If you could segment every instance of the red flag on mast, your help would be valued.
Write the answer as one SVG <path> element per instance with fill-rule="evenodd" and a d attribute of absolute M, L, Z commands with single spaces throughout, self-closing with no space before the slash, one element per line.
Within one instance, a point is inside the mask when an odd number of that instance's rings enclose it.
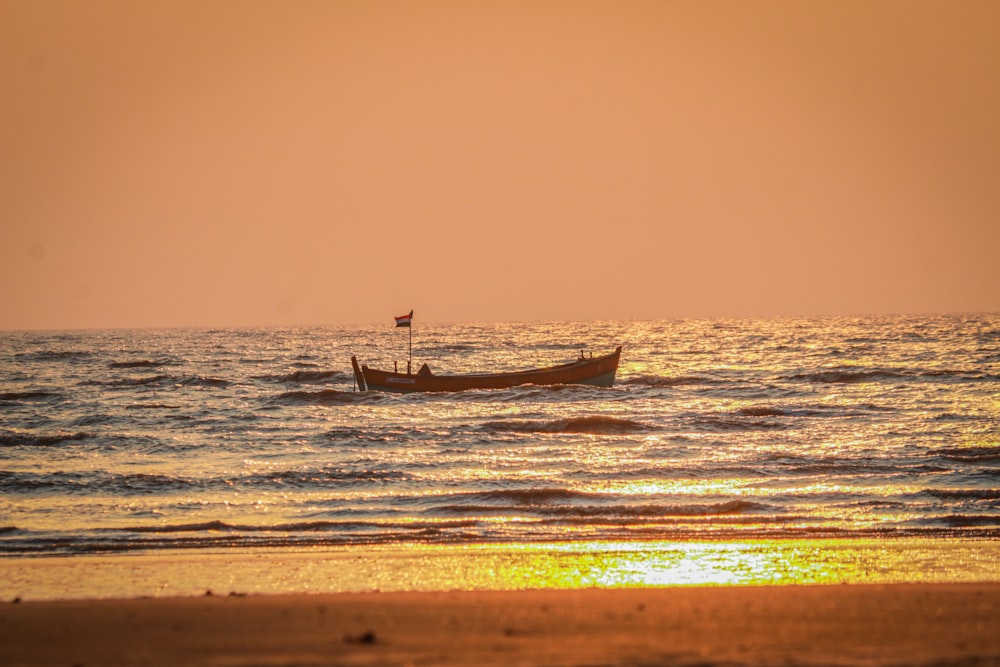
<path fill-rule="evenodd" d="M 395 317 L 396 327 L 410 327 L 413 314 L 412 308 L 409 313 L 405 315 Z"/>

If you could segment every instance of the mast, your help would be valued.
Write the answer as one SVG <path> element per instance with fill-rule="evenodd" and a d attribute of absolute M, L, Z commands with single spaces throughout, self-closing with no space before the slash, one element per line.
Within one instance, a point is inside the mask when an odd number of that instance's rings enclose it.
<path fill-rule="evenodd" d="M 411 323 L 413 316 L 413 309 L 406 315 L 395 317 L 396 327 L 405 327 L 409 329 L 408 359 L 407 368 L 407 373 L 408 375 L 412 373 L 412 327 Z"/>

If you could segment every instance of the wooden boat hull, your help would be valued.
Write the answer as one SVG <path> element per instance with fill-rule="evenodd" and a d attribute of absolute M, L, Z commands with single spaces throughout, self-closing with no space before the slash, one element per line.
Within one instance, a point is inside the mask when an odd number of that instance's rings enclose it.
<path fill-rule="evenodd" d="M 352 356 L 352 364 L 359 389 L 399 393 L 426 392 L 453 392 L 480 389 L 502 389 L 524 385 L 553 385 L 578 384 L 605 387 L 613 386 L 621 352 L 620 345 L 613 353 L 599 357 L 581 358 L 573 362 L 550 367 L 513 372 L 489 374 L 438 375 L 423 371 L 416 374 L 389 372 L 358 365 L 356 358 Z"/>

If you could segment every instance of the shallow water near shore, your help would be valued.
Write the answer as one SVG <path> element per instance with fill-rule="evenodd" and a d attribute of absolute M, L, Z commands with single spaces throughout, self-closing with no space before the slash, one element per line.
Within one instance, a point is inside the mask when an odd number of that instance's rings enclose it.
<path fill-rule="evenodd" d="M 624 348 L 615 387 L 529 387 L 439 395 L 391 395 L 354 392 L 350 355 L 374 367 L 406 366 L 407 332 L 386 326 L 285 329 L 0 332 L 0 558 L 125 556 L 166 557 L 185 553 L 244 554 L 272 551 L 402 550 L 502 546 L 516 550 L 545 545 L 784 544 L 845 540 L 860 544 L 916 539 L 971 545 L 941 576 L 945 581 L 964 568 L 982 573 L 977 561 L 1000 536 L 1000 315 L 959 316 L 421 326 L 418 312 L 413 333 L 414 364 L 428 363 L 436 373 L 519 370 Z M 897 558 L 891 568 L 917 580 L 921 572 Z"/>
<path fill-rule="evenodd" d="M 975 583 L 999 581 L 1000 547 L 991 540 L 902 538 L 894 540 L 775 540 L 735 542 L 657 542 L 534 544 L 517 545 L 489 544 L 458 546 L 424 545 L 367 548 L 287 550 L 281 549 L 219 552 L 199 550 L 157 554 L 0 559 L 0 573 L 6 599 L 38 600 L 269 594 L 479 590 L 511 590 L 712 586 L 928 583 Z"/>

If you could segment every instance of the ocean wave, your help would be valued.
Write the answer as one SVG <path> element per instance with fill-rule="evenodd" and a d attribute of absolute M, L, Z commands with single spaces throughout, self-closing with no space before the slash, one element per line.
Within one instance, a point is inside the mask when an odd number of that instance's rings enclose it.
<path fill-rule="evenodd" d="M 99 484 L 109 490 L 140 494 L 151 494 L 203 488 L 206 486 L 204 481 L 167 475 L 146 473 L 134 473 L 132 474 L 115 474 L 101 475 L 98 479 Z"/>
<path fill-rule="evenodd" d="M 817 476 L 821 475 L 834 477 L 855 476 L 862 478 L 883 475 L 889 477 L 896 475 L 931 475 L 948 472 L 950 468 L 924 463 L 915 463 L 903 464 L 898 462 L 868 458 L 860 455 L 851 457 L 802 455 L 789 451 L 766 452 L 759 455 L 759 467 L 766 476 L 780 475 L 795 476 Z M 739 468 L 735 469 L 722 469 L 721 474 L 726 475 L 739 476 Z M 711 467 L 708 472 L 714 472 Z"/>
<path fill-rule="evenodd" d="M 228 530 L 185 533 L 113 533 L 76 536 L 26 536 L 0 540 L 0 553 L 8 556 L 61 555 L 95 555 L 119 553 L 217 549 L 222 550 L 277 549 L 305 549 L 321 547 L 372 546 L 411 544 L 509 543 L 513 537 L 510 532 L 477 524 L 468 529 L 440 525 L 412 526 L 402 524 L 387 526 L 372 526 L 367 530 L 322 530 L 291 532 L 277 530 L 243 531 Z M 710 530 L 713 540 L 858 538 L 878 540 L 896 536 L 940 536 L 943 529 L 930 526 L 845 530 L 833 526 L 799 525 L 785 517 L 727 517 L 705 520 L 667 520 L 652 522 L 594 522 L 592 535 L 611 540 L 643 539 L 683 541 L 704 539 L 705 530 Z M 545 528 L 558 531 L 562 526 L 577 524 L 572 518 L 546 524 L 533 521 L 528 524 L 508 523 L 516 526 L 517 542 L 525 544 L 552 542 Z M 945 526 L 944 534 L 985 539 L 997 539 L 1000 531 L 994 524 L 978 526 Z"/>
<path fill-rule="evenodd" d="M 851 384 L 874 383 L 886 381 L 911 380 L 949 381 L 966 382 L 997 381 L 1000 377 L 977 371 L 958 369 L 862 369 L 849 367 L 845 368 L 827 369 L 815 372 L 795 374 L 788 376 L 789 380 L 821 384 Z"/>
<path fill-rule="evenodd" d="M 665 514 L 659 515 L 609 516 L 569 516 L 537 520 L 538 524 L 556 529 L 563 525 L 606 527 L 613 527 L 623 530 L 626 536 L 638 531 L 643 532 L 661 532 L 666 526 L 671 528 L 699 526 L 701 531 L 710 525 L 713 535 L 723 527 L 744 526 L 780 526 L 817 520 L 799 515 L 783 515 L 730 512 L 721 512 Z"/>
<path fill-rule="evenodd" d="M 106 414 L 88 414 L 75 419 L 71 422 L 72 426 L 80 426 L 89 427 L 112 423 L 116 422 L 116 418 Z"/>
<path fill-rule="evenodd" d="M 793 374 L 787 377 L 793 381 L 823 384 L 853 384 L 872 383 L 903 379 L 909 377 L 906 373 L 884 370 L 831 369 L 812 373 Z"/>
<path fill-rule="evenodd" d="M 0 553 L 8 555 L 94 555 L 148 551 L 163 551 L 197 549 L 266 548 L 270 547 L 305 548 L 320 546 L 333 546 L 346 543 L 365 543 L 358 540 L 327 538 L 320 539 L 295 536 L 277 536 L 263 535 L 251 537 L 226 532 L 220 535 L 163 536 L 156 534 L 139 539 L 132 533 L 98 535 L 88 534 L 69 536 L 25 536 L 19 539 L 0 541 Z"/>
<path fill-rule="evenodd" d="M 972 489 L 968 488 L 962 489 L 950 489 L 932 488 L 923 490 L 920 493 L 929 495 L 936 498 L 947 500 L 1000 500 L 1000 489 Z"/>
<path fill-rule="evenodd" d="M 100 528 L 65 534 L 56 532 L 36 533 L 17 531 L 0 535 L 0 554 L 11 555 L 55 554 L 78 555 L 158 550 L 178 550 L 216 548 L 303 548 L 325 546 L 398 544 L 403 542 L 416 543 L 460 543 L 483 534 L 478 520 L 447 520 L 385 522 L 377 521 L 329 521 L 299 522 L 269 525 L 232 524 L 221 521 L 159 525 L 132 525 L 119 528 Z"/>
<path fill-rule="evenodd" d="M 654 430 L 651 426 L 632 420 L 606 416 L 588 416 L 582 417 L 545 421 L 512 420 L 487 422 L 481 426 L 482 430 L 493 432 L 539 433 L 558 433 L 608 435 L 623 435 L 647 432 Z"/>
<path fill-rule="evenodd" d="M 15 359 L 25 361 L 52 362 L 65 361 L 84 361 L 88 360 L 94 356 L 93 352 L 77 350 L 39 350 L 41 351 L 19 353 L 14 355 Z"/>
<path fill-rule="evenodd" d="M 9 401 L 36 400 L 61 397 L 62 394 L 48 391 L 38 390 L 36 391 L 8 392 L 0 393 L 0 400 Z"/>
<path fill-rule="evenodd" d="M 627 385 L 636 385 L 658 387 L 670 387 L 695 385 L 714 384 L 718 381 L 701 376 L 668 376 L 644 375 L 620 380 L 618 384 Z"/>
<path fill-rule="evenodd" d="M 144 409 L 157 410 L 165 409 L 176 410 L 181 408 L 181 405 L 158 403 L 135 403 L 124 406 L 125 409 L 134 410 L 140 410 Z"/>
<path fill-rule="evenodd" d="M 0 447 L 20 447 L 53 446 L 66 442 L 84 440 L 93 436 L 85 432 L 40 434 L 12 431 L 0 432 Z"/>
<path fill-rule="evenodd" d="M 87 472 L 61 472 L 39 473 L 0 471 L 0 480 L 7 489 L 21 492 L 54 491 L 78 494 L 87 494 L 95 492 L 122 493 L 145 495 L 177 491 L 199 490 L 207 487 L 203 482 L 171 476 L 141 473 L 133 474 L 116 474 L 103 471 Z"/>
<path fill-rule="evenodd" d="M 57 491 L 80 494 L 99 493 L 141 495 L 167 494 L 180 492 L 239 489 L 282 488 L 315 488 L 335 483 L 339 484 L 391 482 L 397 483 L 413 480 L 413 475 L 397 469 L 389 470 L 336 468 L 327 470 L 298 471 L 286 470 L 232 477 L 192 478 L 159 474 L 141 473 L 122 474 L 103 471 L 81 472 L 57 472 L 43 473 L 0 471 L 0 482 L 7 490 L 24 492 Z"/>
<path fill-rule="evenodd" d="M 990 374 L 978 371 L 956 370 L 932 370 L 918 373 L 918 377 L 949 381 L 953 380 L 963 382 L 996 382 L 1000 381 L 1000 375 Z"/>
<path fill-rule="evenodd" d="M 785 422 L 771 420 L 760 416 L 746 416 L 741 413 L 735 415 L 723 414 L 698 415 L 689 420 L 695 429 L 713 432 L 751 431 L 756 430 L 785 430 L 791 428 L 791 425 Z"/>
<path fill-rule="evenodd" d="M 80 385 L 85 386 L 127 387 L 134 387 L 169 383 L 172 379 L 170 375 L 159 374 L 161 375 L 119 378 L 108 380 L 98 380 L 90 379 L 80 382 Z"/>
<path fill-rule="evenodd" d="M 525 384 L 507 388 L 489 389 L 477 389 L 455 392 L 444 392 L 397 394 L 395 396 L 409 402 L 486 403 L 526 403 L 539 402 L 543 403 L 569 401 L 579 402 L 597 400 L 617 400 L 622 397 L 615 394 L 625 394 L 617 389 L 578 384 L 544 385 Z M 366 392 L 376 394 L 381 392 Z"/>
<path fill-rule="evenodd" d="M 836 459 L 831 458 L 818 460 L 814 462 L 804 462 L 782 466 L 779 471 L 792 475 L 805 476 L 856 477 L 862 480 L 874 476 L 880 476 L 891 477 L 895 475 L 905 476 L 920 475 L 932 475 L 947 472 L 947 469 L 939 466 L 921 464 L 902 466 L 887 462 L 878 462 L 861 458 L 847 459 Z"/>
<path fill-rule="evenodd" d="M 777 408 L 765 406 L 751 406 L 737 410 L 736 414 L 743 416 L 754 417 L 767 417 L 786 416 L 788 413 L 784 410 Z"/>
<path fill-rule="evenodd" d="M 581 494 L 577 492 L 568 492 L 561 502 L 555 501 L 552 493 L 558 494 L 558 490 L 550 490 L 546 493 L 530 492 L 523 496 L 515 491 L 475 493 L 463 494 L 456 497 L 438 499 L 427 511 L 432 514 L 489 516 L 496 515 L 527 514 L 536 517 L 567 519 L 572 518 L 595 520 L 603 518 L 647 520 L 663 517 L 704 517 L 761 512 L 774 509 L 765 504 L 743 500 L 732 500 L 715 503 L 672 504 L 656 503 L 622 503 L 620 498 L 604 497 L 604 502 L 598 503 L 592 502 L 603 496 L 599 494 Z M 591 502 L 579 502 L 585 499 Z"/>
<path fill-rule="evenodd" d="M 930 522 L 939 523 L 949 527 L 961 528 L 968 527 L 990 527 L 995 526 L 1000 527 L 1000 515 L 985 515 L 953 514 L 930 520 Z"/>
<path fill-rule="evenodd" d="M 261 376 L 257 376 L 255 379 L 287 384 L 309 384 L 322 383 L 330 381 L 343 381 L 353 377 L 342 371 L 328 370 L 329 371 L 313 370 L 302 370 L 281 374 Z"/>
<path fill-rule="evenodd" d="M 934 421 L 941 422 L 970 422 L 983 420 L 989 418 L 971 415 L 965 415 L 948 412 L 944 412 L 931 417 Z"/>
<path fill-rule="evenodd" d="M 780 407 L 764 404 L 762 405 L 749 405 L 726 414 L 737 417 L 761 418 L 766 417 L 787 417 L 792 418 L 815 417 L 828 417 L 832 418 L 855 415 L 861 415 L 865 412 L 858 411 L 851 413 L 839 407 L 823 406 L 792 406 Z"/>
<path fill-rule="evenodd" d="M 322 434 L 322 439 L 332 441 L 340 444 L 381 443 L 391 443 L 410 442 L 413 438 L 413 432 L 406 429 L 374 429 L 366 427 L 337 427 L 329 430 Z"/>
<path fill-rule="evenodd" d="M 857 509 L 866 510 L 883 510 L 887 509 L 896 510 L 905 510 L 908 506 L 906 502 L 897 500 L 875 499 L 867 499 L 869 500 L 854 501 L 832 505 L 834 507 L 857 510 Z"/>
<path fill-rule="evenodd" d="M 541 342 L 531 345 L 531 350 L 542 351 L 555 351 L 570 350 L 583 352 L 584 345 L 574 341 L 567 343 L 551 342 L 543 343 Z M 498 345 L 502 348 L 516 349 L 520 344 L 516 341 L 505 341 Z"/>
<path fill-rule="evenodd" d="M 233 384 L 230 380 L 208 376 L 187 376 L 177 380 L 177 384 L 187 386 L 222 387 L 227 387 Z"/>
<path fill-rule="evenodd" d="M 840 412 L 845 416 L 856 416 L 865 412 L 887 413 L 894 412 L 898 412 L 899 408 L 896 407 L 871 403 L 861 403 L 856 406 L 857 411 L 843 410 Z"/>
<path fill-rule="evenodd" d="M 952 447 L 930 450 L 929 454 L 943 458 L 957 461 L 968 462 L 987 462 L 1000 461 L 1000 446 L 983 446 L 979 447 Z"/>
<path fill-rule="evenodd" d="M 287 486 L 307 488 L 332 482 L 351 483 L 378 482 L 400 482 L 412 480 L 412 475 L 399 470 L 379 470 L 365 469 L 359 470 L 347 468 L 336 468 L 307 471 L 287 470 L 268 473 L 262 473 L 230 479 L 227 483 L 233 486 Z"/>
<path fill-rule="evenodd" d="M 309 391 L 301 390 L 285 392 L 271 398 L 270 403 L 289 405 L 344 405 L 371 402 L 384 399 L 387 395 L 367 392 L 326 389 L 317 391 Z"/>
<path fill-rule="evenodd" d="M 84 380 L 78 384 L 85 386 L 96 386 L 128 388 L 146 386 L 186 386 L 225 387 L 230 386 L 232 382 L 224 379 L 208 376 L 179 376 L 164 374 L 123 378 L 117 378 L 109 380 Z"/>
<path fill-rule="evenodd" d="M 143 525 L 125 526 L 118 528 L 113 528 L 97 529 L 102 532 L 164 533 L 193 532 L 237 530 L 236 526 L 229 524 L 220 520 L 214 520 L 197 523 L 188 523 L 169 525 L 159 525 L 147 526 Z"/>
<path fill-rule="evenodd" d="M 671 514 L 704 514 L 716 512 L 735 512 L 766 509 L 766 505 L 752 501 L 740 500 L 728 500 L 717 503 L 682 505 L 665 505 L 654 503 L 629 504 L 622 501 L 629 499 L 618 494 L 589 492 L 557 487 L 501 489 L 486 491 L 473 491 L 434 497 L 421 497 L 422 503 L 432 502 L 436 508 L 497 508 L 502 507 L 522 509 L 527 508 L 553 508 L 559 511 L 581 510 L 603 512 L 618 512 L 623 511 L 644 514 L 651 512 L 665 512 Z"/>
<path fill-rule="evenodd" d="M 607 498 L 606 494 L 600 494 L 553 487 L 529 488 L 505 489 L 449 495 L 449 500 L 462 500 L 474 503 L 499 504 L 512 504 L 524 506 L 545 505 L 557 502 L 590 501 Z"/>
<path fill-rule="evenodd" d="M 526 384 L 505 389 L 463 392 L 459 394 L 477 395 L 487 397 L 496 394 L 509 394 L 510 400 L 522 400 L 536 398 L 548 399 L 553 398 L 557 399 L 572 398 L 580 399 L 590 396 L 606 399 L 609 392 L 614 390 L 606 388 L 580 384 L 567 384 L 545 385 Z"/>
<path fill-rule="evenodd" d="M 135 360 L 131 361 L 127 361 L 113 362 L 109 364 L 110 368 L 120 369 L 143 368 L 156 368 L 167 364 L 168 362 L 164 361 L 146 360 Z"/>
<path fill-rule="evenodd" d="M 474 520 L 430 521 L 408 520 L 404 522 L 351 520 L 326 520 L 304 521 L 270 524 L 248 524 L 230 523 L 218 520 L 204 522 L 158 525 L 137 525 L 118 528 L 101 529 L 101 532 L 122 532 L 156 534 L 207 532 L 274 533 L 302 533 L 332 531 L 384 530 L 388 528 L 412 532 L 430 529 L 468 528 L 479 524 Z"/>
<path fill-rule="evenodd" d="M 422 345 L 418 351 L 423 357 L 430 357 L 448 354 L 473 352 L 480 349 L 474 345 L 459 343 L 454 344 Z"/>

